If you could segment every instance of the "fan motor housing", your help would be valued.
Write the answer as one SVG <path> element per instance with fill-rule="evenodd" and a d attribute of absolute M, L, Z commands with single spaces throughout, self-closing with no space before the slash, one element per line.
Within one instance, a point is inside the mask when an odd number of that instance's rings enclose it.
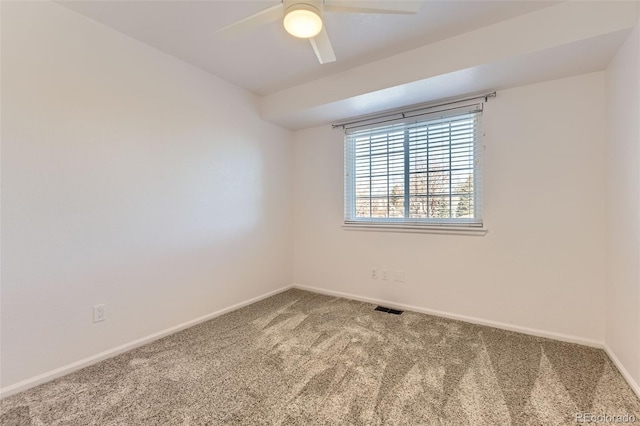
<path fill-rule="evenodd" d="M 322 18 L 323 4 L 323 0 L 306 0 L 302 1 L 298 0 L 283 0 L 283 3 L 285 11 L 285 15 L 289 12 L 293 10 L 308 10 L 313 12 L 317 14 Z"/>

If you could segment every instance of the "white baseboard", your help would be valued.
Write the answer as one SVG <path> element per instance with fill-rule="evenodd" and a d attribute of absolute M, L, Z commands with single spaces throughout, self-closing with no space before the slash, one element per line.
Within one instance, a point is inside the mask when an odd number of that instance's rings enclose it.
<path fill-rule="evenodd" d="M 599 341 L 558 333 L 541 330 L 456 314 L 373 298 L 297 284 L 291 284 L 264 294 L 178 325 L 144 337 L 114 348 L 66 365 L 0 389 L 0 399 L 1 399 L 44 383 L 125 352 L 153 341 L 259 301 L 290 289 L 295 288 L 312 292 L 375 304 L 380 304 L 394 308 L 428 314 L 511 331 L 604 349 L 635 393 L 640 399 L 640 386 L 634 380 L 615 354 L 607 344 Z"/>
<path fill-rule="evenodd" d="M 8 386 L 0 388 L 0 399 L 1 399 L 63 376 L 75 371 L 128 351 L 166 336 L 238 309 L 287 290 L 293 287 L 293 285 L 288 285 L 278 289 L 214 312 L 169 328 L 97 354 L 66 365 L 30 378 Z"/>
<path fill-rule="evenodd" d="M 560 333 L 552 332 L 489 320 L 415 306 L 362 296 L 298 284 L 292 286 L 299 289 L 327 295 L 345 298 L 378 305 L 382 305 L 393 308 L 427 314 L 466 322 L 475 324 L 488 326 L 505 330 L 572 343 L 603 349 L 605 345 L 600 341 Z"/>
<path fill-rule="evenodd" d="M 640 385 L 634 379 L 606 342 L 603 345 L 604 350 L 618 369 L 624 378 L 640 400 Z"/>

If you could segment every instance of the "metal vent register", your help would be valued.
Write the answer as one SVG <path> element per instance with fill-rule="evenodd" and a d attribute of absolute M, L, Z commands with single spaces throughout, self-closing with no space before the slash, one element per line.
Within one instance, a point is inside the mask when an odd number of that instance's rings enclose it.
<path fill-rule="evenodd" d="M 381 306 L 377 306 L 374 310 L 379 311 L 396 315 L 400 315 L 405 311 L 400 310 L 396 310 L 391 308 Z"/>

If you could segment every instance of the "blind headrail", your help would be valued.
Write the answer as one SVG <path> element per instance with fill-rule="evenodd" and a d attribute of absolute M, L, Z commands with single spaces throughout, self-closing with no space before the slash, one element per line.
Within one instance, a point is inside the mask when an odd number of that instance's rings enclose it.
<path fill-rule="evenodd" d="M 443 102 L 434 102 L 430 103 L 413 105 L 403 109 L 390 110 L 379 114 L 362 117 L 356 120 L 332 124 L 332 129 L 341 128 L 345 129 L 352 127 L 357 127 L 358 124 L 365 123 L 374 125 L 378 123 L 382 123 L 399 118 L 406 118 L 414 113 L 426 110 L 460 103 L 470 101 L 482 99 L 486 102 L 490 98 L 496 97 L 497 94 L 495 90 L 493 92 L 466 97 L 456 98 Z"/>

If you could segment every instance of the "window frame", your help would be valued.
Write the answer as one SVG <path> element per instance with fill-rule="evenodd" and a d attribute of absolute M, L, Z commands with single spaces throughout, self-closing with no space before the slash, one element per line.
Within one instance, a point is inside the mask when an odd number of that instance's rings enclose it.
<path fill-rule="evenodd" d="M 407 117 L 403 113 L 401 118 L 373 121 L 362 125 L 345 128 L 344 149 L 344 228 L 353 229 L 411 232 L 426 232 L 464 234 L 474 235 L 487 233 L 484 225 L 482 195 L 483 191 L 482 178 L 482 152 L 484 148 L 482 141 L 482 125 L 483 103 L 474 104 L 417 114 Z M 405 165 L 403 171 L 404 197 L 407 201 L 411 197 L 406 195 L 409 184 L 407 180 L 411 173 L 408 164 L 412 158 L 408 156 L 409 137 L 408 130 L 409 126 L 414 126 L 442 119 L 447 119 L 468 114 L 472 114 L 475 121 L 474 128 L 473 152 L 474 212 L 473 218 L 410 218 L 406 201 L 404 209 L 405 216 L 393 218 L 365 217 L 356 217 L 356 181 L 355 172 L 356 168 L 355 147 L 355 142 L 350 141 L 351 135 L 364 131 L 378 129 L 383 129 L 392 125 L 404 125 L 405 133 L 403 142 L 404 150 L 403 158 Z M 451 196 L 451 192 L 446 193 Z"/>

